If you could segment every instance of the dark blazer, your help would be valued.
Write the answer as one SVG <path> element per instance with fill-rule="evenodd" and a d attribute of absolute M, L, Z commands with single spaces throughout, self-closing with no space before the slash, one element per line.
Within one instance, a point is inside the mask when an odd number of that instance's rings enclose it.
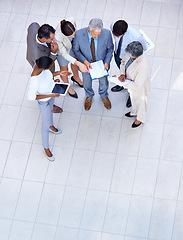
<path fill-rule="evenodd" d="M 92 60 L 92 56 L 90 48 L 88 33 L 88 28 L 84 28 L 77 31 L 73 42 L 73 52 L 74 50 L 76 56 L 79 61 L 83 62 L 86 60 L 90 62 L 91 64 Z M 114 47 L 112 39 L 112 36 L 110 31 L 104 28 L 98 38 L 97 51 L 96 57 L 96 61 L 101 60 L 102 60 L 109 65 L 112 58 L 113 51 Z"/>
<path fill-rule="evenodd" d="M 30 64 L 33 67 L 35 63 L 36 59 L 37 59 L 43 56 L 47 56 L 55 60 L 57 56 L 52 54 L 51 55 L 51 50 L 50 48 L 40 44 L 36 41 L 36 35 L 38 32 L 39 27 L 40 27 L 38 23 L 34 22 L 28 27 L 27 42 L 27 53 L 26 58 L 27 60 Z"/>

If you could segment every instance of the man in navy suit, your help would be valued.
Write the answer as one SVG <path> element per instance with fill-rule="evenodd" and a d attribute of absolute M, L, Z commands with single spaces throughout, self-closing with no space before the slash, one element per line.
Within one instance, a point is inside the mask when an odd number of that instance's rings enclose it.
<path fill-rule="evenodd" d="M 90 20 L 88 28 L 83 28 L 77 31 L 73 43 L 73 49 L 78 60 L 86 65 L 88 70 L 92 68 L 91 63 L 96 61 L 103 60 L 104 64 L 104 69 L 108 70 L 112 57 L 114 46 L 113 47 L 112 36 L 110 30 L 104 29 L 102 19 L 95 18 Z M 92 80 L 88 72 L 82 73 L 83 79 L 83 85 L 85 90 L 86 96 L 85 105 L 85 110 L 91 109 L 92 99 L 94 95 L 94 91 L 92 87 Z M 100 77 L 99 80 L 99 93 L 104 104 L 107 109 L 111 109 L 111 103 L 108 97 L 108 81 L 107 77 Z"/>

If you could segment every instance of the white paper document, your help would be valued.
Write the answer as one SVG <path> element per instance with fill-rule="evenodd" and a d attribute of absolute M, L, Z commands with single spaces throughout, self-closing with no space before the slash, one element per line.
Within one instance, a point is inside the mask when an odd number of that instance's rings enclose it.
<path fill-rule="evenodd" d="M 92 67 L 92 69 L 90 69 L 90 75 L 92 80 L 96 79 L 97 78 L 102 78 L 100 77 L 108 76 L 109 75 L 107 70 L 104 70 L 104 64 L 102 60 L 98 61 L 97 61 L 93 63 L 91 63 Z"/>
<path fill-rule="evenodd" d="M 109 77 L 108 80 L 116 84 L 117 85 L 121 86 L 125 86 L 127 84 L 131 82 L 131 80 L 127 79 L 125 79 L 125 82 L 121 82 L 118 78 L 119 77 Z"/>
<path fill-rule="evenodd" d="M 139 30 L 145 40 L 147 48 L 147 50 L 145 51 L 147 51 L 155 47 L 154 43 L 152 42 L 142 30 Z"/>

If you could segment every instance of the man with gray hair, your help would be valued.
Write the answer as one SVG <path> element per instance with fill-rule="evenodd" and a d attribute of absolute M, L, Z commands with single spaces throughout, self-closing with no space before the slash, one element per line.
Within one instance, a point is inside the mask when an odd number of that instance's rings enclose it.
<path fill-rule="evenodd" d="M 109 30 L 103 28 L 103 23 L 101 19 L 95 18 L 90 20 L 88 28 L 83 28 L 77 31 L 73 43 L 73 49 L 78 60 L 86 65 L 86 66 L 89 71 L 91 67 L 92 69 L 91 63 L 96 61 L 103 60 L 104 64 L 104 69 L 108 70 L 112 57 L 114 45 L 113 47 L 112 36 Z M 94 91 L 92 87 L 92 80 L 88 72 L 85 73 L 82 73 L 83 79 L 83 85 L 85 90 L 86 96 L 85 105 L 84 103 L 85 110 L 91 109 L 92 99 L 94 95 Z M 100 77 L 99 80 L 99 89 L 98 91 L 100 95 L 104 105 L 107 109 L 111 109 L 111 103 L 108 97 L 108 81 L 107 77 Z"/>

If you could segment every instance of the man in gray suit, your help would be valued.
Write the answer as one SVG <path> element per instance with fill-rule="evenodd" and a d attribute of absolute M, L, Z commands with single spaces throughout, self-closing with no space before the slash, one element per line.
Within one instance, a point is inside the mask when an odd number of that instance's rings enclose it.
<path fill-rule="evenodd" d="M 55 29 L 51 26 L 47 24 L 45 24 L 40 27 L 38 23 L 34 22 L 28 27 L 27 42 L 27 54 L 26 58 L 32 67 L 34 66 L 36 59 L 38 59 L 43 56 L 46 56 L 51 58 L 56 61 L 57 56 L 56 51 L 58 47 L 57 43 L 53 42 L 52 42 L 55 38 Z M 53 110 L 54 113 L 59 113 L 63 111 L 62 108 L 58 107 L 59 106 L 54 105 Z M 55 70 L 55 66 L 53 66 L 51 70 L 53 73 Z"/>
<path fill-rule="evenodd" d="M 91 63 L 96 61 L 103 60 L 104 64 L 104 69 L 109 69 L 109 65 L 112 58 L 113 51 L 114 45 L 113 47 L 112 36 L 109 30 L 103 28 L 103 23 L 101 19 L 95 18 L 90 20 L 88 28 L 84 28 L 77 31 L 73 43 L 73 49 L 75 53 L 77 59 L 82 62 L 86 65 L 88 70 L 92 68 Z M 84 106 L 85 106 L 85 110 L 89 110 L 91 108 L 92 100 L 94 93 L 92 86 L 92 80 L 88 72 L 82 73 L 83 79 L 83 84 L 85 91 L 87 97 L 86 98 Z M 100 77 L 99 80 L 99 93 L 106 108 L 109 109 L 111 108 L 111 103 L 108 97 L 108 82 L 107 77 Z"/>

